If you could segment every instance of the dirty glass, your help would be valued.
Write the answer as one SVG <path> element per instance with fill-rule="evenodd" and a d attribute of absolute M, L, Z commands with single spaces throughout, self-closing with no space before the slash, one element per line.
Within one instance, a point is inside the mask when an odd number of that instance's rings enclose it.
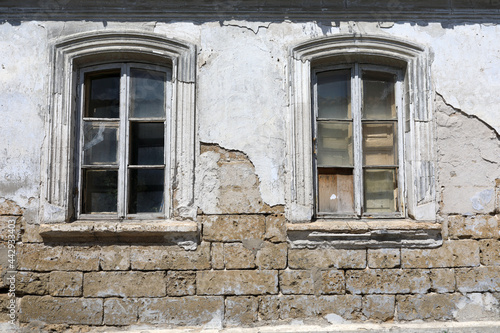
<path fill-rule="evenodd" d="M 111 71 L 109 72 L 103 73 L 96 75 L 87 75 L 86 80 L 86 85 L 87 89 L 86 96 L 86 100 L 85 117 L 100 118 L 119 118 L 120 84 L 120 73 L 116 71 Z"/>
<path fill-rule="evenodd" d="M 118 172 L 115 170 L 97 170 L 83 169 L 83 203 L 82 207 L 83 213 L 91 214 L 92 213 L 117 213 L 117 196 Z"/>
<path fill-rule="evenodd" d="M 397 169 L 364 169 L 364 208 L 367 213 L 389 213 L 398 211 Z"/>
<path fill-rule="evenodd" d="M 350 70 L 338 70 L 319 73 L 317 75 L 317 92 L 318 118 L 343 119 L 350 119 L 351 117 L 350 101 L 351 81 L 351 77 Z"/>
<path fill-rule="evenodd" d="M 363 165 L 397 165 L 397 133 L 396 122 L 391 123 L 363 123 L 362 127 L 363 147 Z"/>
<path fill-rule="evenodd" d="M 130 101 L 130 116 L 134 118 L 165 118 L 165 89 L 166 73 L 144 69 L 139 69 L 135 68 L 130 71 L 131 78 Z"/>
<path fill-rule="evenodd" d="M 394 88 L 395 76 L 387 73 L 374 72 L 368 71 L 370 72 L 363 72 L 363 96 L 362 119 L 393 119 L 397 118 L 395 104 Z"/>
<path fill-rule="evenodd" d="M 109 164 L 118 164 L 118 123 L 91 122 L 85 121 L 83 126 L 84 136 L 83 148 L 84 156 L 84 165 Z"/>
<path fill-rule="evenodd" d="M 129 169 L 129 176 L 130 177 L 129 184 L 130 188 L 129 205 L 128 211 L 132 214 L 138 213 L 155 212 L 163 212 L 164 206 L 164 169 Z"/>
<path fill-rule="evenodd" d="M 318 122 L 317 127 L 317 163 L 319 167 L 353 166 L 353 139 L 352 122 Z"/>

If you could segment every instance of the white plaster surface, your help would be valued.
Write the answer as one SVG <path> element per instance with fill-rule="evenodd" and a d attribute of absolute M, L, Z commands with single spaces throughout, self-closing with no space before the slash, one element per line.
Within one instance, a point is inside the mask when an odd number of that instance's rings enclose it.
<path fill-rule="evenodd" d="M 475 115 L 495 129 L 500 131 L 500 35 L 500 29 L 497 25 L 467 24 L 451 24 L 444 26 L 438 23 L 413 24 L 407 23 L 384 24 L 352 22 L 327 23 L 305 22 L 252 22 L 233 21 L 193 22 L 152 22 L 135 23 L 70 21 L 66 22 L 23 22 L 16 26 L 6 22 L 0 25 L 0 107 L 2 111 L 0 150 L 1 196 L 12 199 L 22 206 L 28 205 L 29 198 L 39 196 L 40 166 L 44 128 L 43 120 L 49 109 L 48 100 L 50 69 L 48 41 L 57 37 L 83 31 L 106 29 L 121 29 L 150 31 L 196 44 L 198 49 L 197 96 L 198 141 L 217 144 L 226 149 L 238 150 L 246 154 L 255 167 L 260 183 L 260 191 L 263 201 L 271 206 L 285 203 L 286 143 L 286 125 L 289 121 L 288 54 L 290 47 L 308 39 L 339 33 L 353 33 L 392 36 L 429 47 L 433 55 L 431 74 L 434 89 L 451 105 L 469 115 Z M 486 159 L 494 158 L 485 150 L 481 155 Z"/>

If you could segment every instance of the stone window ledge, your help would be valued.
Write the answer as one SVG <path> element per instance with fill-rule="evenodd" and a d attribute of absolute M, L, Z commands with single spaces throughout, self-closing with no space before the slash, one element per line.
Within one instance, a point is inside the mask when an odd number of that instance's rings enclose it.
<path fill-rule="evenodd" d="M 392 248 L 396 247 L 417 248 L 430 248 L 442 245 L 442 239 L 441 234 L 442 226 L 440 223 L 426 222 L 416 222 L 412 220 L 364 220 L 356 221 L 332 220 L 330 221 L 320 221 L 309 223 L 290 223 L 286 224 L 287 230 L 288 242 L 291 248 L 321 248 L 326 247 L 349 248 Z"/>
<path fill-rule="evenodd" d="M 121 222 L 113 221 L 84 221 L 80 220 L 72 223 L 40 224 L 39 232 L 43 239 L 47 241 L 58 242 L 86 242 L 99 241 L 133 243 L 169 243 L 173 241 L 179 245 L 185 247 L 192 248 L 194 241 L 194 247 L 196 247 L 196 239 L 198 232 L 198 226 L 196 222 L 192 221 L 172 221 L 144 220 L 131 222 L 125 221 Z"/>

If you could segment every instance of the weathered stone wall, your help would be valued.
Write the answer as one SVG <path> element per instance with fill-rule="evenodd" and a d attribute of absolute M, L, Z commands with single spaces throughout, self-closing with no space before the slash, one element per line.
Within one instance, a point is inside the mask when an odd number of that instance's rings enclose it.
<path fill-rule="evenodd" d="M 399 322 L 415 320 L 459 321 L 476 320 L 500 320 L 500 130 L 499 28 L 491 24 L 449 25 L 432 22 L 409 23 L 282 21 L 206 21 L 193 23 L 187 19 L 174 22 L 26 21 L 18 24 L 7 21 L 0 24 L 0 100 L 5 116 L 0 126 L 0 167 L 4 175 L 0 182 L 0 306 L 0 321 L 8 321 L 7 238 L 8 220 L 16 220 L 17 262 L 16 287 L 19 323 L 27 326 L 45 322 L 60 330 L 68 325 L 123 326 L 137 324 L 166 325 L 196 325 L 210 327 L 256 325 L 297 320 L 328 323 L 350 321 Z M 49 109 L 50 56 L 49 41 L 74 32 L 105 30 L 142 30 L 184 40 L 197 45 L 197 138 L 199 153 L 195 161 L 195 202 L 198 212 L 199 239 L 196 250 L 169 244 L 144 244 L 140 242 L 48 242 L 39 235 L 40 182 L 44 182 L 40 167 L 44 134 L 43 123 Z M 288 120 L 288 53 L 291 45 L 322 36 L 353 32 L 392 36 L 425 45 L 432 50 L 431 72 L 437 155 L 438 222 L 442 223 L 443 245 L 436 248 L 291 248 L 287 242 L 285 180 L 290 167 L 286 165 L 286 124 Z"/>

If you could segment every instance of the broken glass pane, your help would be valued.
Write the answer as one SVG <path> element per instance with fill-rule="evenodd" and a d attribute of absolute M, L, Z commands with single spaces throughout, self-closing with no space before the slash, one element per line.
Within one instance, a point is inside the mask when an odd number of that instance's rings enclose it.
<path fill-rule="evenodd" d="M 131 156 L 130 161 L 131 165 L 164 165 L 164 123 L 151 123 L 131 122 L 130 133 L 130 143 L 131 147 L 130 156 Z"/>

